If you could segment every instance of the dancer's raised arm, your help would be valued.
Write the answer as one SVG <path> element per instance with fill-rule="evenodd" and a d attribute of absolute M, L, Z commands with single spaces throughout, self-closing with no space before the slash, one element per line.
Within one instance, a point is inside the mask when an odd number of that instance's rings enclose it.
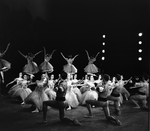
<path fill-rule="evenodd" d="M 62 57 L 67 61 L 69 60 L 64 56 L 62 52 L 61 53 Z"/>
<path fill-rule="evenodd" d="M 96 59 L 100 52 L 98 52 L 95 57 L 95 59 Z"/>
<path fill-rule="evenodd" d="M 27 56 L 23 54 L 23 53 L 18 50 L 19 53 L 25 58 L 27 58 Z"/>
<path fill-rule="evenodd" d="M 46 56 L 46 50 L 44 46 L 43 48 L 44 52 L 44 56 Z"/>
<path fill-rule="evenodd" d="M 34 53 L 34 57 L 40 53 L 43 51 L 40 51 L 35 54 Z"/>
<path fill-rule="evenodd" d="M 87 50 L 85 50 L 87 54 L 88 59 L 89 61 L 90 57 L 89 54 Z"/>
<path fill-rule="evenodd" d="M 53 53 L 57 50 L 53 50 L 51 54 L 50 55 L 52 58 Z"/>
<path fill-rule="evenodd" d="M 79 55 L 75 55 L 72 59 L 73 60 Z"/>
<path fill-rule="evenodd" d="M 6 53 L 10 45 L 10 43 L 9 43 L 6 48 L 4 52 L 1 54 L 4 55 Z"/>

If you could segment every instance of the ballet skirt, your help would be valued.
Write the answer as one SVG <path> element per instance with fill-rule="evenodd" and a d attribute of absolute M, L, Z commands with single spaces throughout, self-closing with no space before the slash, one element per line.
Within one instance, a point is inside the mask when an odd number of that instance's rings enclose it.
<path fill-rule="evenodd" d="M 43 106 L 43 101 L 46 101 L 50 99 L 48 97 L 44 90 L 46 88 L 44 87 L 42 82 L 37 82 L 37 85 L 34 91 L 31 92 L 25 100 L 25 103 L 28 104 L 33 104 L 40 110 L 42 110 Z"/>
<path fill-rule="evenodd" d="M 11 67 L 11 63 L 5 60 L 0 58 L 0 71 L 6 71 L 10 69 Z"/>
<path fill-rule="evenodd" d="M 68 64 L 64 65 L 63 67 L 64 73 L 65 71 L 68 75 L 69 72 L 69 74 L 73 74 L 77 73 L 77 68 L 72 64 L 73 60 L 72 59 L 68 59 Z"/>
<path fill-rule="evenodd" d="M 34 74 L 39 72 L 39 69 L 37 65 L 33 60 L 33 58 L 29 57 L 27 58 L 28 62 L 25 66 L 24 65 L 23 72 L 24 72 L 28 74 Z"/>
<path fill-rule="evenodd" d="M 88 73 L 93 73 L 91 74 L 96 73 L 98 73 L 98 69 L 95 65 L 95 64 L 92 63 L 96 60 L 95 59 L 91 59 L 88 64 L 84 69 L 85 72 Z"/>
<path fill-rule="evenodd" d="M 20 97 L 22 100 L 23 102 L 27 96 L 32 92 L 30 88 L 27 88 L 27 81 L 21 81 L 23 82 L 18 85 L 21 85 L 17 88 L 15 88 L 15 90 L 12 95 L 12 97 Z"/>
<path fill-rule="evenodd" d="M 43 72 L 47 72 L 52 73 L 54 70 L 53 66 L 50 64 L 48 59 L 47 58 L 44 60 L 45 61 L 41 63 L 39 68 L 41 68 L 39 69 Z"/>
<path fill-rule="evenodd" d="M 65 65 L 63 71 L 64 69 L 64 73 L 65 71 L 68 75 L 69 72 L 69 74 L 73 74 L 77 73 L 77 71 L 76 67 L 72 64 L 68 63 L 69 64 Z"/>

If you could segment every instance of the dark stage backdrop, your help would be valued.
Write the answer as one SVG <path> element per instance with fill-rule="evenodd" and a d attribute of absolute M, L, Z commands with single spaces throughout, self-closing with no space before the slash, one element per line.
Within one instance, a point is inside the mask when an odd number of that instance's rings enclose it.
<path fill-rule="evenodd" d="M 9 49 L 4 57 L 7 60 L 12 63 L 12 67 L 9 71 L 5 72 L 5 82 L 7 83 L 17 77 L 19 72 L 22 71 L 23 66 L 27 63 L 26 59 L 21 56 L 18 52 L 18 50 L 25 54 L 29 52 L 35 53 L 41 50 L 45 47 L 48 53 L 51 53 L 55 48 L 56 50 L 50 63 L 54 66 L 56 77 L 62 70 L 63 65 L 66 64 L 65 60 L 61 57 L 60 52 L 63 52 L 64 56 L 80 54 L 75 60 L 74 64 L 78 69 L 79 78 L 84 74 L 84 68 L 88 62 L 86 54 L 84 50 L 88 50 L 90 55 L 95 56 L 98 51 L 105 49 L 106 53 L 104 55 L 107 58 L 103 61 L 100 59 L 104 54 L 100 53 L 95 63 L 102 73 L 107 73 L 114 76 L 117 73 L 124 74 L 128 79 L 130 75 L 137 74 L 148 73 L 149 69 L 149 57 L 148 53 L 149 47 L 148 34 L 149 16 L 148 1 L 144 0 L 80 0 L 16 0 L 0 0 L 0 50 L 3 51 L 9 42 L 11 44 Z M 33 60 L 39 65 L 43 60 L 43 53 L 41 53 Z M 140 48 L 144 49 L 142 53 L 143 61 L 138 61 L 139 54 L 137 50 Z M 141 45 L 137 45 L 140 39 L 144 43 Z M 142 37 L 137 36 L 139 32 L 143 33 Z M 102 42 L 106 42 L 106 46 L 102 46 Z M 104 33 L 106 38 L 101 38 Z"/>

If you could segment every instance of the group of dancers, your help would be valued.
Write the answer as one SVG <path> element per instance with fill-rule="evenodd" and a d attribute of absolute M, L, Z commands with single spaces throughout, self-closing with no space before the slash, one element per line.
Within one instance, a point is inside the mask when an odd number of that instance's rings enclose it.
<path fill-rule="evenodd" d="M 149 76 L 143 76 L 141 81 L 136 80 L 136 78 L 132 76 L 129 80 L 124 80 L 123 75 L 118 74 L 115 76 L 111 77 L 107 74 L 100 74 L 97 67 L 94 63 L 99 53 L 99 51 L 95 57 L 90 57 L 87 50 L 86 52 L 88 57 L 89 63 L 84 69 L 85 73 L 86 73 L 82 80 L 77 77 L 78 70 L 73 64 L 74 59 L 79 55 L 72 57 L 67 58 L 61 53 L 62 57 L 68 62 L 64 65 L 63 70 L 67 77 L 63 77 L 61 73 L 57 79 L 56 79 L 53 73 L 54 69 L 52 65 L 49 61 L 50 61 L 55 50 L 51 54 L 47 54 L 44 47 L 44 61 L 38 66 L 33 60 L 34 57 L 42 51 L 35 54 L 31 54 L 25 55 L 19 51 L 22 56 L 26 58 L 28 63 L 24 66 L 23 71 L 19 73 L 19 76 L 5 86 L 7 87 L 16 81 L 16 84 L 11 87 L 8 92 L 9 95 L 14 98 L 20 97 L 22 101 L 21 104 L 31 104 L 34 108 L 33 112 L 38 112 L 43 111 L 43 116 L 44 122 L 47 122 L 47 116 L 48 106 L 60 109 L 59 110 L 59 115 L 62 122 L 72 123 L 76 125 L 83 125 L 79 121 L 75 119 L 71 120 L 71 119 L 65 117 L 65 110 L 70 110 L 74 108 L 78 108 L 78 106 L 86 106 L 88 110 L 89 114 L 83 117 L 89 118 L 93 117 L 91 107 L 102 107 L 107 120 L 114 123 L 118 125 L 123 125 L 120 121 L 111 115 L 109 107 L 113 103 L 116 115 L 121 115 L 121 110 L 120 108 L 124 100 L 129 100 L 133 102 L 136 106 L 138 108 L 148 109 L 147 99 L 149 96 Z M 0 71 L 2 72 L 6 71 L 11 68 L 10 63 L 5 60 L 1 59 L 4 54 L 7 50 L 9 45 L 8 44 L 7 48 L 0 58 Z M 41 79 L 33 81 L 34 75 L 41 70 Z M 32 91 L 30 87 L 35 84 L 35 87 Z M 130 88 L 125 88 L 128 86 Z"/>

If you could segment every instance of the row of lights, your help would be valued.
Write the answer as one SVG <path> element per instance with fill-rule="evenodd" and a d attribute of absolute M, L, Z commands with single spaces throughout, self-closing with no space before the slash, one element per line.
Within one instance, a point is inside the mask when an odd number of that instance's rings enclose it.
<path fill-rule="evenodd" d="M 143 33 L 141 32 L 137 35 L 140 37 L 144 36 L 143 35 Z M 139 51 L 137 52 L 142 53 L 142 49 L 141 48 L 137 50 Z M 137 60 L 142 61 L 142 57 L 141 56 L 137 58 L 139 59 Z M 140 45 L 142 45 L 142 41 L 141 40 L 137 43 Z M 106 35 L 102 35 L 102 38 L 105 39 L 106 37 Z M 102 49 L 102 53 L 104 54 L 105 53 L 105 49 Z M 103 60 L 105 60 L 105 57 L 103 56 L 100 58 Z M 104 42 L 102 44 L 104 47 L 106 43 Z"/>
<path fill-rule="evenodd" d="M 141 32 L 137 35 L 140 37 L 144 36 L 143 35 L 143 33 Z M 141 40 L 137 42 L 139 43 L 137 44 L 142 45 L 142 41 Z M 142 49 L 141 48 L 137 50 L 139 51 L 137 52 L 142 53 Z M 137 58 L 139 59 L 137 60 L 142 61 L 142 57 L 141 56 Z"/>
<path fill-rule="evenodd" d="M 102 35 L 103 39 L 107 38 L 106 37 L 106 35 Z M 102 58 L 100 59 L 105 60 L 105 57 L 103 55 L 102 57 Z M 105 53 L 105 49 L 103 49 L 102 52 L 104 54 Z M 105 46 L 105 42 L 103 42 L 102 45 Z"/>

